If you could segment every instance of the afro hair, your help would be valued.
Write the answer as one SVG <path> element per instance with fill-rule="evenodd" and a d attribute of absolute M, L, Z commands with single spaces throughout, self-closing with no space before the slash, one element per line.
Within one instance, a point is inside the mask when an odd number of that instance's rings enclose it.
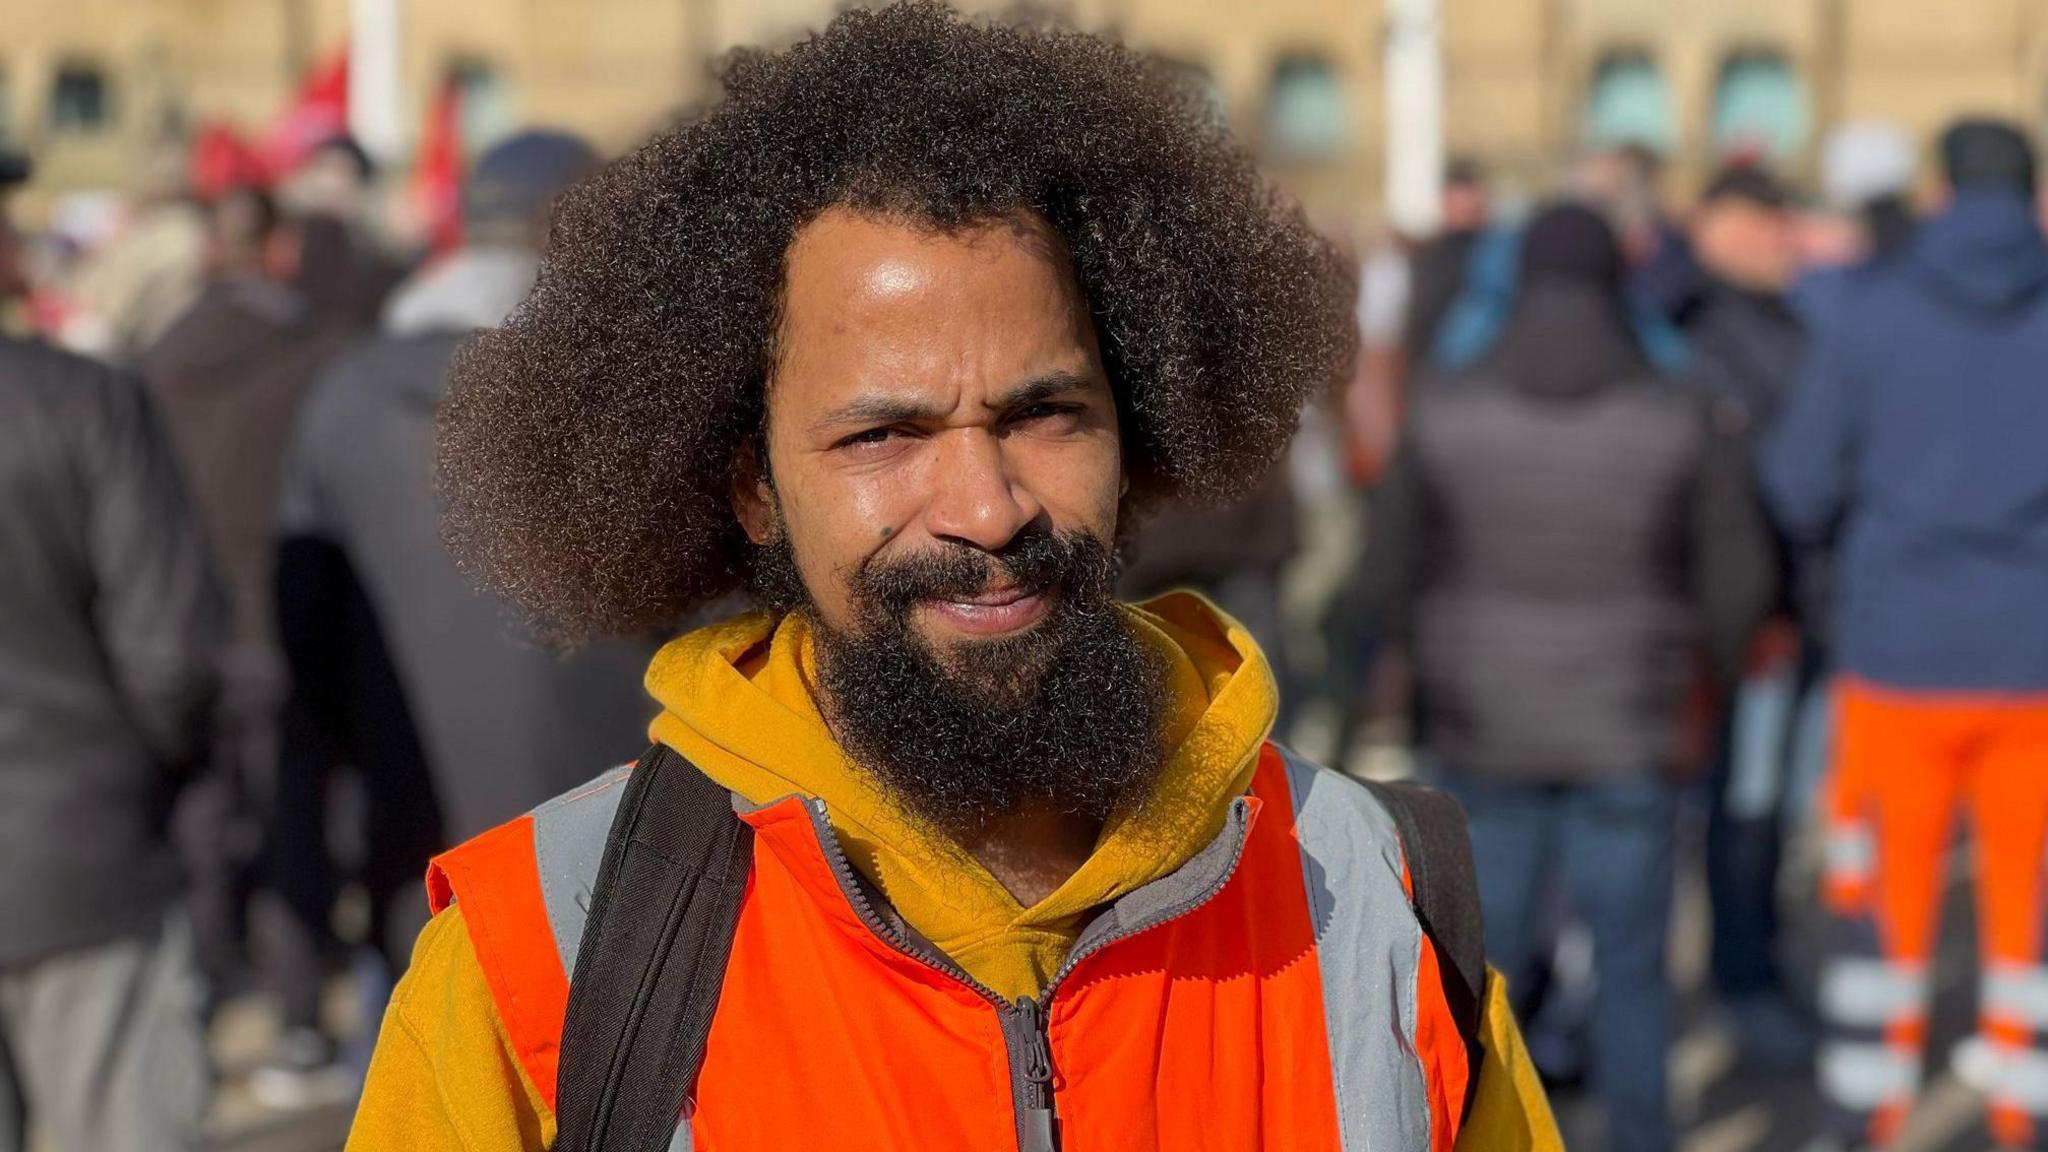
<path fill-rule="evenodd" d="M 1225 502 L 1255 487 L 1287 445 L 1304 403 L 1347 372 L 1354 347 L 1347 265 L 1265 181 L 1198 92 L 1167 68 L 1105 39 L 1059 28 L 971 21 L 936 3 L 916 0 L 838 15 L 823 31 L 779 52 L 737 51 L 721 63 L 722 97 L 563 196 L 534 291 L 507 323 L 469 340 L 456 355 L 438 434 L 447 541 L 463 565 L 556 641 L 672 628 L 698 607 L 745 586 L 753 554 L 729 503 L 735 463 L 764 433 L 786 251 L 799 228 L 835 204 L 946 231 L 1034 212 L 1062 235 L 1093 317 L 1123 423 L 1129 514 L 1162 501 Z"/>

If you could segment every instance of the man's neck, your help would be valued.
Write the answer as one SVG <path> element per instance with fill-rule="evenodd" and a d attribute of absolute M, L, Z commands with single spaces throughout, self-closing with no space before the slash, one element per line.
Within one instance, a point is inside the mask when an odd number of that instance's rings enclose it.
<path fill-rule="evenodd" d="M 961 846 L 974 856 L 1023 907 L 1030 908 L 1048 897 L 1073 875 L 1093 852 L 1101 831 L 1101 823 L 1089 817 L 1066 814 L 1049 808 L 1034 807 L 991 822 L 975 834 L 960 837 Z"/>

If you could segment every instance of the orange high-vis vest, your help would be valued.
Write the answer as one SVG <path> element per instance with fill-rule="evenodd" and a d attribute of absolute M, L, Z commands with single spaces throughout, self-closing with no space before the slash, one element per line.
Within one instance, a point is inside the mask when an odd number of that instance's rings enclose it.
<path fill-rule="evenodd" d="M 986 1149 L 1040 1146 L 1026 1113 L 1049 1107 L 1063 1152 L 1230 1150 L 1451 1152 L 1474 1073 L 1438 974 L 1439 957 L 1414 913 L 1398 830 L 1387 810 L 1360 784 L 1267 744 L 1248 794 L 1235 802 L 1219 837 L 1175 872 L 1122 896 L 1096 916 L 1040 997 L 1009 1004 L 914 938 L 846 861 L 820 801 L 793 796 L 756 808 L 734 803 L 754 833 L 753 859 L 705 1056 L 670 1148 L 804 1152 L 870 1148 Z M 554 1108 L 558 1049 L 583 925 L 627 769 L 620 769 L 439 857 L 428 880 L 435 911 L 457 901 L 513 1052 L 549 1108 Z"/>

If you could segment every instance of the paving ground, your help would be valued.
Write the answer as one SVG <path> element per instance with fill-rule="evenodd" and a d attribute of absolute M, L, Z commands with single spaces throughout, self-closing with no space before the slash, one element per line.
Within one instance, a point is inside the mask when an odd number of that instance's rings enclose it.
<path fill-rule="evenodd" d="M 271 1108 L 258 1100 L 249 1079 L 276 1036 L 275 1016 L 260 998 L 250 997 L 230 1004 L 219 1014 L 214 1031 L 219 1088 L 212 1120 L 213 1148 L 221 1152 L 334 1152 L 343 1146 L 354 1106 L 353 1094 L 338 1094 L 294 1108 Z M 349 1035 L 359 1034 L 361 1025 L 349 987 L 338 981 L 329 996 L 328 1015 L 331 1022 Z"/>

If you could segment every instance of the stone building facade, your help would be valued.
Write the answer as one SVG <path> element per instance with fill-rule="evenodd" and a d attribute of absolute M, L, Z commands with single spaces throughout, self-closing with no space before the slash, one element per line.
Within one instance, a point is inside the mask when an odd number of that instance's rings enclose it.
<path fill-rule="evenodd" d="M 1588 140 L 1643 139 L 1668 152 L 1682 178 L 1695 177 L 1725 151 L 1767 152 L 1797 172 L 1810 163 L 1821 130 L 1848 117 L 1889 117 L 1923 138 L 1960 111 L 1993 111 L 2037 128 L 2048 111 L 2048 0 L 1441 0 L 1447 144 L 1534 187 L 1570 149 Z M 36 155 L 43 172 L 30 198 L 131 182 L 153 145 L 214 117 L 261 129 L 288 106 L 298 78 L 345 43 L 351 0 L 0 0 L 0 133 Z M 730 44 L 784 41 L 830 17 L 834 0 L 400 0 L 405 122 L 417 125 L 441 83 L 461 84 L 471 147 L 522 121 L 573 126 L 612 148 L 625 147 L 706 90 L 707 61 Z M 1089 27 L 1106 27 L 1203 75 L 1232 123 L 1327 224 L 1343 229 L 1370 217 L 1380 189 L 1382 11 L 1378 0 L 1056 0 L 1047 6 Z"/>

